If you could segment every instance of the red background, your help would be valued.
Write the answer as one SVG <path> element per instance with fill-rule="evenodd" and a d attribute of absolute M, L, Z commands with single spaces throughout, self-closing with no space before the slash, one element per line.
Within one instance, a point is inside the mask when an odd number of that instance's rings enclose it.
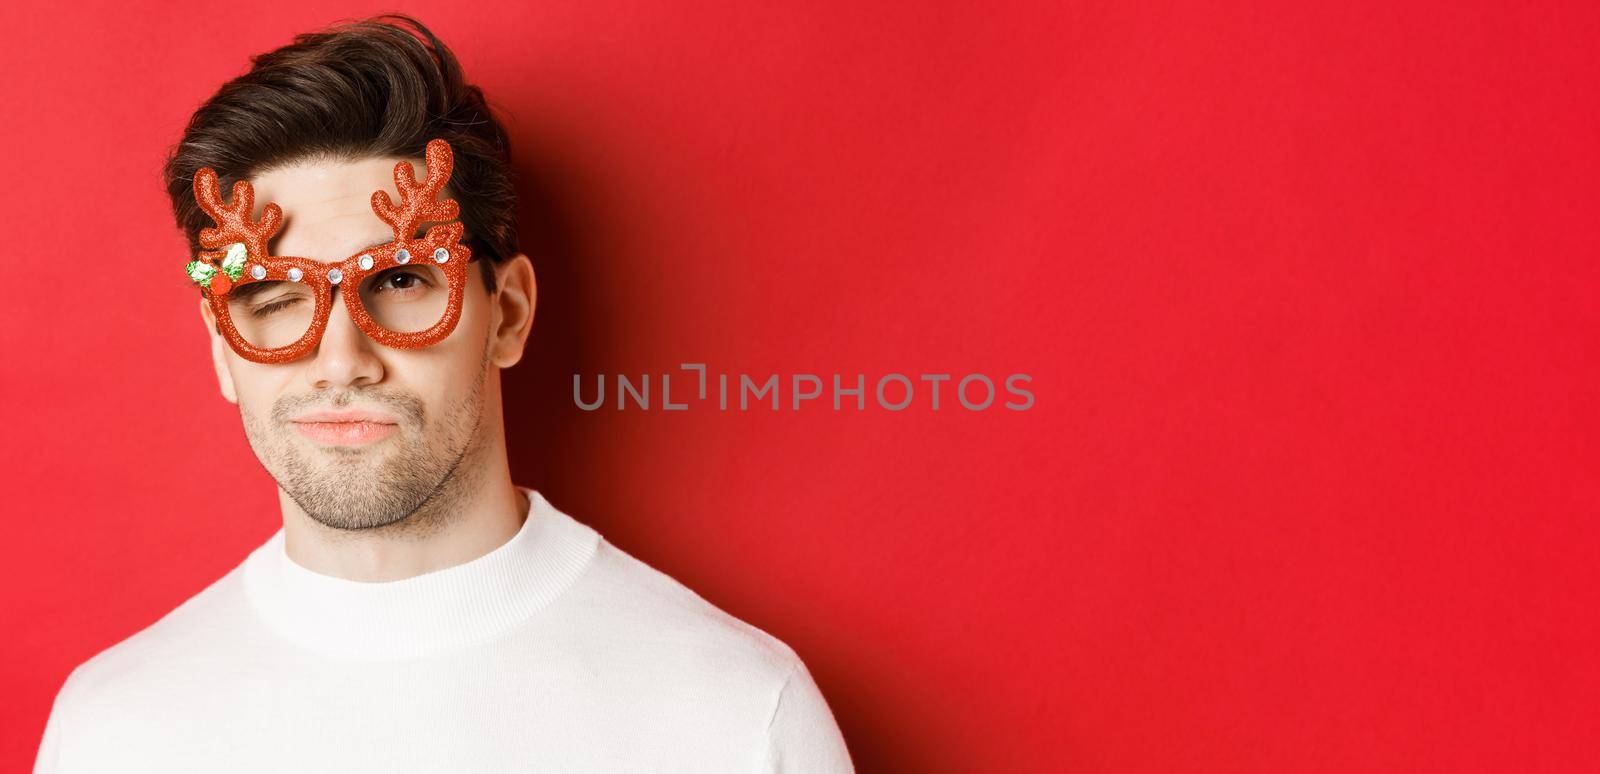
<path fill-rule="evenodd" d="M 451 45 L 509 122 L 522 181 L 522 220 L 542 291 L 529 359 L 508 374 L 508 422 L 515 475 L 629 551 L 795 647 L 819 679 L 862 771 L 1594 771 L 1600 727 L 1597 618 L 1597 178 L 1600 12 L 1594 4 L 983 3 L 961 8 L 855 3 L 486 3 L 407 5 Z M 279 2 L 5 9 L 5 247 L 10 283 L 0 309 L 4 396 L 0 769 L 29 766 L 53 695 L 72 666 L 144 627 L 232 567 L 279 524 L 273 487 L 246 445 L 235 410 L 218 396 L 158 167 L 192 109 L 255 54 L 334 20 L 390 7 Z M 1037 403 L 1030 411 L 943 409 L 833 411 L 825 399 L 798 411 L 579 412 L 569 396 L 572 374 L 663 372 L 686 361 L 737 374 L 1030 373 Z"/>

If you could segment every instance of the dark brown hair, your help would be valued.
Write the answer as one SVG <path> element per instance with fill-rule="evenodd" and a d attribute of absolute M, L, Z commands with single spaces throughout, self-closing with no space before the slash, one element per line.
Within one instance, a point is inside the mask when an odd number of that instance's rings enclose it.
<path fill-rule="evenodd" d="M 191 253 L 199 250 L 199 230 L 213 223 L 198 207 L 192 189 L 194 174 L 204 166 L 218 172 L 221 190 L 271 168 L 309 158 L 352 160 L 377 157 L 422 157 L 427 141 L 438 136 L 451 144 L 455 166 L 449 185 L 459 206 L 470 245 L 479 255 L 486 287 L 495 292 L 493 265 L 518 253 L 513 184 L 507 135 L 489 108 L 480 87 L 466 83 L 458 59 L 431 31 L 412 17 L 390 13 L 296 36 L 291 44 L 251 58 L 250 71 L 226 83 L 196 110 L 162 170 L 176 221 L 188 239 Z"/>

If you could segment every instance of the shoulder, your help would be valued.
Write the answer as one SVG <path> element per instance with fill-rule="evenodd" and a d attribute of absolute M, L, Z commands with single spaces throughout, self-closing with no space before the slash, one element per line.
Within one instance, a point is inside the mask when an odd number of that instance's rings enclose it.
<path fill-rule="evenodd" d="M 602 538 L 582 588 L 583 606 L 594 612 L 603 612 L 604 625 L 628 632 L 628 636 L 654 652 L 676 660 L 677 667 L 733 670 L 776 691 L 800 663 L 800 657 L 790 646 L 772 634 L 723 610 L 674 578 Z"/>
<path fill-rule="evenodd" d="M 215 662 L 218 655 L 236 651 L 236 643 L 251 637 L 245 630 L 252 621 L 242 589 L 240 567 L 236 567 L 150 624 L 88 658 L 70 672 L 58 693 L 57 704 L 70 708 L 78 706 L 114 706 L 171 685 L 173 679 L 192 680 L 206 662 Z"/>
<path fill-rule="evenodd" d="M 721 609 L 673 577 L 620 548 L 589 525 L 553 505 L 532 489 L 532 509 L 545 515 L 553 526 L 554 540 L 583 546 L 584 566 L 550 609 L 545 610 L 536 636 L 561 645 L 564 652 L 602 671 L 685 675 L 696 672 L 713 672 L 721 677 L 713 683 L 742 683 L 775 693 L 800 659 L 795 651 L 777 637 Z"/>
<path fill-rule="evenodd" d="M 576 639 L 566 651 L 574 654 L 599 681 L 618 681 L 634 706 L 651 705 L 668 714 L 694 713 L 702 727 L 715 730 L 716 739 L 704 739 L 702 750 L 726 749 L 731 745 L 750 752 L 744 763 L 768 771 L 850 772 L 849 755 L 833 714 L 804 662 L 793 648 L 772 634 L 721 609 L 679 581 L 602 539 L 589 568 L 557 614 L 564 619 L 551 630 L 572 632 Z"/>

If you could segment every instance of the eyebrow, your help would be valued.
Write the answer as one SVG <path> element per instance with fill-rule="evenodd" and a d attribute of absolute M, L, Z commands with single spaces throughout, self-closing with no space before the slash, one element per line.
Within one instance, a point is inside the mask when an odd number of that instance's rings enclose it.
<path fill-rule="evenodd" d="M 252 282 L 234 286 L 230 292 L 230 298 L 241 301 L 247 301 L 267 290 L 281 287 L 276 280 L 271 282 Z"/>
<path fill-rule="evenodd" d="M 270 282 L 253 282 L 236 286 L 230 293 L 235 299 L 243 301 L 248 300 L 262 292 L 278 286 Z M 372 242 L 353 251 L 352 256 L 369 249 L 389 244 L 396 241 L 392 236 Z"/>

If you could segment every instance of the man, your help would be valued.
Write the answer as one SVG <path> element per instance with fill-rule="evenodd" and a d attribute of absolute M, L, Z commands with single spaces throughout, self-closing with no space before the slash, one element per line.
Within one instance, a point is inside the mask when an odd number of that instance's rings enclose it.
<path fill-rule="evenodd" d="M 251 71 L 227 84 L 195 113 L 165 169 L 175 213 L 195 256 L 183 272 L 201 290 L 199 308 L 223 397 L 237 404 L 251 448 L 278 484 L 283 527 L 234 569 L 157 622 L 75 668 L 55 699 L 35 772 L 167 772 L 850 771 L 851 762 L 831 712 L 802 661 L 783 642 L 731 616 L 624 552 L 509 477 L 502 423 L 499 370 L 518 363 L 533 319 L 536 294 L 532 263 L 517 250 L 505 134 L 446 47 L 412 18 L 388 16 L 312 34 L 254 60 Z M 227 518 L 226 497 L 207 496 L 218 518 Z"/>

